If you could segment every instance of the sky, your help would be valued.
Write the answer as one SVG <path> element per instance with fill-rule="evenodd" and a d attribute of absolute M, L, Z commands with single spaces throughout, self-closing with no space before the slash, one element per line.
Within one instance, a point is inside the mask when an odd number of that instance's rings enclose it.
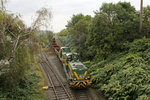
<path fill-rule="evenodd" d="M 28 27 L 30 27 L 33 21 L 33 17 L 35 16 L 36 11 L 43 7 L 46 7 L 51 9 L 52 15 L 51 26 L 48 28 L 54 32 L 58 32 L 65 28 L 65 26 L 70 19 L 71 21 L 71 18 L 73 14 L 77 14 L 81 13 L 85 15 L 89 15 L 94 16 L 94 11 L 99 10 L 99 9 L 103 3 L 108 3 L 113 2 L 111 3 L 116 3 L 120 1 L 124 2 L 125 1 L 130 2 L 132 6 L 133 6 L 137 9 L 135 10 L 140 10 L 140 1 L 142 0 L 8 0 L 7 7 L 6 5 L 7 10 L 11 11 L 12 13 L 19 14 L 21 15 L 24 22 Z M 143 3 L 144 7 L 148 5 L 150 5 L 150 0 L 143 0 Z"/>

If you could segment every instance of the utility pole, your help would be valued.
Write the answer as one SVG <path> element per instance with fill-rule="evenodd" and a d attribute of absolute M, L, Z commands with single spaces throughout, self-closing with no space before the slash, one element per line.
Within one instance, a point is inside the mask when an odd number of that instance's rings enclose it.
<path fill-rule="evenodd" d="M 141 0 L 140 11 L 140 23 L 139 32 L 141 32 L 142 28 L 143 16 L 143 0 Z"/>

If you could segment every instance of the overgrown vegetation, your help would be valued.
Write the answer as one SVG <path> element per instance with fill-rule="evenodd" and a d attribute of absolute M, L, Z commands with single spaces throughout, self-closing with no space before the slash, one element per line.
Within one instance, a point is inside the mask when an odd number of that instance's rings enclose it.
<path fill-rule="evenodd" d="M 39 31 L 37 35 L 39 44 L 43 47 L 44 47 L 44 48 L 49 46 L 52 38 L 53 36 L 53 32 L 49 31 Z"/>
<path fill-rule="evenodd" d="M 38 41 L 41 42 L 42 40 L 38 39 L 36 34 L 37 32 L 43 24 L 42 24 L 44 20 L 48 20 L 49 17 L 50 19 L 50 13 L 48 9 L 44 8 L 40 9 L 42 10 L 37 11 L 38 15 L 38 17 L 33 24 L 33 26 L 29 28 L 25 27 L 24 23 L 23 22 L 19 16 L 12 14 L 8 14 L 4 6 L 4 0 L 1 0 L 0 11 L 0 99 L 3 100 L 45 100 L 46 98 L 44 93 L 41 87 L 45 84 L 41 81 L 42 77 L 41 72 L 39 68 L 37 55 L 39 52 L 39 46 Z M 47 32 L 47 35 L 50 39 L 52 36 L 52 32 Z"/>
<path fill-rule="evenodd" d="M 73 15 L 72 19 L 68 23 L 65 29 L 58 33 L 59 37 L 64 43 L 65 45 L 70 47 L 71 49 L 79 54 L 82 61 L 86 61 L 87 66 L 89 67 L 89 71 L 93 74 L 93 87 L 95 87 L 102 91 L 106 97 L 110 100 L 150 100 L 150 91 L 149 87 L 150 81 L 149 53 L 150 39 L 149 40 L 150 34 L 150 15 L 149 10 L 150 12 L 150 6 L 144 7 L 143 24 L 142 33 L 139 32 L 139 12 L 132 6 L 127 2 L 119 2 L 116 4 L 108 3 L 104 3 L 100 9 L 94 12 L 96 16 L 92 17 L 88 15 L 85 16 L 82 14 Z"/>
<path fill-rule="evenodd" d="M 150 39 L 138 39 L 140 40 L 136 40 L 132 43 L 126 44 L 124 46 L 127 50 L 123 52 L 116 54 L 118 55 L 114 54 L 109 55 L 108 59 L 101 61 L 96 64 L 95 64 L 90 67 L 90 70 L 94 72 L 93 81 L 97 85 L 94 85 L 100 89 L 100 90 L 104 92 L 105 96 L 109 97 L 110 100 L 118 99 L 132 100 L 136 100 L 134 99 L 141 100 L 149 100 L 150 98 L 150 88 L 149 90 L 150 82 L 150 71 L 149 54 L 150 48 L 149 50 L 150 43 Z"/>

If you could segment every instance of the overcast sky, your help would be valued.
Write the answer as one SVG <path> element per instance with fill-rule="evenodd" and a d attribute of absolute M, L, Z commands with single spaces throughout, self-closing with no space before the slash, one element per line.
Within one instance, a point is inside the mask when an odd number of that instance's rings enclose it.
<path fill-rule="evenodd" d="M 102 3 L 110 3 L 108 2 L 116 3 L 120 1 L 125 1 L 130 2 L 138 11 L 140 8 L 140 1 L 142 0 L 8 0 L 7 9 L 17 14 L 21 14 L 25 24 L 28 26 L 30 26 L 33 21 L 33 18 L 32 18 L 35 14 L 36 11 L 41 8 L 45 6 L 52 9 L 51 10 L 53 15 L 52 22 L 51 21 L 52 28 L 51 30 L 55 32 L 59 32 L 61 30 L 65 28 L 65 26 L 67 23 L 71 18 L 73 14 L 76 14 L 81 13 L 85 15 L 90 15 L 94 16 L 94 15 L 93 11 L 98 10 L 100 6 L 101 8 Z M 143 0 L 144 2 L 144 6 L 150 5 L 150 0 Z"/>

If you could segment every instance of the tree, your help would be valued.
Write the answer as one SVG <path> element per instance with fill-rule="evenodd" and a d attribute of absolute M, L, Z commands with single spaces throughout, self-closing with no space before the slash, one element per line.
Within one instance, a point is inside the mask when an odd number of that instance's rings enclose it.
<path fill-rule="evenodd" d="M 32 91 L 34 90 L 30 88 L 32 86 L 30 85 L 35 85 L 36 81 L 32 79 L 33 80 L 27 78 L 30 76 L 30 78 L 35 78 L 38 76 L 30 72 L 29 74 L 29 69 L 31 72 L 31 68 L 36 66 L 35 61 L 36 63 L 35 55 L 36 50 L 34 45 L 38 46 L 37 45 L 36 36 L 36 31 L 39 29 L 40 25 L 44 25 L 41 23 L 45 23 L 43 21 L 47 19 L 47 9 L 41 10 L 38 12 L 40 14 L 38 18 L 34 24 L 33 27 L 27 28 L 21 19 L 20 16 L 8 13 L 7 14 L 7 10 L 4 9 L 4 0 L 2 0 L 1 3 L 2 6 L 0 10 L 0 87 L 0 97 L 2 100 L 3 98 L 3 97 L 7 99 L 12 99 L 19 100 L 24 98 L 29 90 L 33 97 Z M 27 71 L 29 75 L 25 75 L 27 74 Z M 51 37 L 50 34 L 49 37 Z M 28 89 L 29 87 L 30 89 L 30 90 Z M 20 95 L 20 97 L 17 96 Z M 49 33 L 51 32 L 46 32 Z"/>
<path fill-rule="evenodd" d="M 47 29 L 50 25 L 51 20 L 52 16 L 51 10 L 48 8 L 43 8 L 39 9 L 37 12 L 36 10 L 37 17 L 33 23 L 32 26 L 33 29 L 41 29 L 39 28 L 43 27 Z"/>
<path fill-rule="evenodd" d="M 143 12 L 143 26 L 142 33 L 145 33 L 145 36 L 149 38 L 150 36 L 150 6 L 146 6 L 148 7 L 144 7 Z"/>
<path fill-rule="evenodd" d="M 89 33 L 89 26 L 92 20 L 92 17 L 88 15 L 85 16 L 81 14 L 76 14 L 78 15 L 73 15 L 73 16 L 69 22 L 68 21 L 67 27 L 68 35 L 69 39 L 67 40 L 71 40 L 71 42 L 69 46 L 72 48 L 75 48 L 72 50 L 76 52 L 79 53 L 80 57 L 85 60 L 86 58 L 86 54 L 84 54 L 87 49 L 86 43 L 85 41 L 87 40 Z"/>
<path fill-rule="evenodd" d="M 89 43 L 90 46 L 95 45 L 95 48 L 97 52 L 100 57 L 98 58 L 104 58 L 104 59 L 112 52 L 118 50 L 122 50 L 121 47 L 122 43 L 126 41 L 132 41 L 139 36 L 138 33 L 138 24 L 137 26 L 138 20 L 138 15 L 137 15 L 134 7 L 129 4 L 131 3 L 124 2 L 120 2 L 116 4 L 108 3 L 104 3 L 100 9 L 100 10 L 95 12 L 96 15 L 95 16 L 92 23 L 91 28 Z"/>
<path fill-rule="evenodd" d="M 0 8 L 2 11 L 5 10 L 5 5 L 7 2 L 7 0 L 1 0 L 0 4 Z"/>
<path fill-rule="evenodd" d="M 50 42 L 50 39 L 51 41 L 53 34 L 52 36 L 52 32 L 48 31 L 48 29 L 50 26 L 52 15 L 51 10 L 48 8 L 44 8 L 46 7 L 42 8 L 36 11 L 36 14 L 37 16 L 35 20 L 32 24 L 32 29 L 36 31 L 37 34 L 39 32 L 41 37 L 46 36 L 45 39 L 46 37 L 45 43 L 44 40 L 43 43 L 49 44 L 46 42 Z M 38 41 L 37 37 L 35 35 L 33 40 L 36 40 L 34 41 L 34 45 L 36 49 L 37 51 L 38 49 L 38 47 L 36 45 L 36 41 Z M 42 32 L 41 29 L 44 29 L 42 28 L 46 29 L 46 30 Z M 47 32 L 46 33 L 46 34 L 43 33 Z M 49 40 L 48 38 L 49 36 Z M 38 39 L 40 40 L 42 39 Z M 41 42 L 42 42 L 42 41 L 39 41 Z"/>

